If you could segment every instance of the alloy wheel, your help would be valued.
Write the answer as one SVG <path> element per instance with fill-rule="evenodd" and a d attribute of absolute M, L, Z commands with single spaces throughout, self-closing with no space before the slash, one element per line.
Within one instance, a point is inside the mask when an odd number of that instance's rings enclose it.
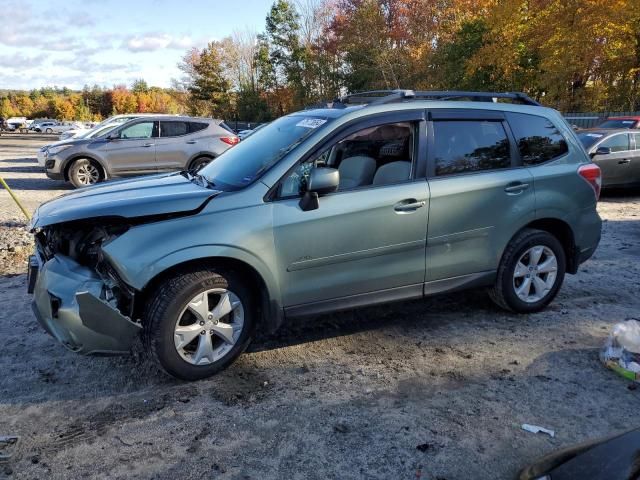
<path fill-rule="evenodd" d="M 528 303 L 534 303 L 543 299 L 553 288 L 557 278 L 558 264 L 556 256 L 548 246 L 538 245 L 527 249 L 521 256 L 516 265 L 513 276 L 513 286 L 519 299 Z"/>
<path fill-rule="evenodd" d="M 174 332 L 174 342 L 176 350 L 183 359 L 192 365 L 209 365 L 224 357 L 236 344 L 242 332 L 244 324 L 244 308 L 238 296 L 230 290 L 222 288 L 215 288 L 200 293 L 191 299 L 178 317 Z"/>
<path fill-rule="evenodd" d="M 100 177 L 100 173 L 97 167 L 90 163 L 81 165 L 78 169 L 76 176 L 79 182 L 84 185 L 91 185 L 97 183 Z"/>

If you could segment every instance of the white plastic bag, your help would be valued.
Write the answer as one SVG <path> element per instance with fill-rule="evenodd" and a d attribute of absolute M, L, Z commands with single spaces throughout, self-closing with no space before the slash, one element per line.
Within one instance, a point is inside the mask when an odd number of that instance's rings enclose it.
<path fill-rule="evenodd" d="M 601 361 L 608 367 L 629 380 L 640 382 L 640 322 L 636 320 L 629 320 L 616 324 L 613 328 L 600 354 Z"/>

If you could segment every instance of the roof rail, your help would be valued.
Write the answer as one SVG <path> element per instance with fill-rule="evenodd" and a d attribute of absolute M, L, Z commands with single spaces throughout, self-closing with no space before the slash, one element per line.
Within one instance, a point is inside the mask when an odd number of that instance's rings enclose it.
<path fill-rule="evenodd" d="M 413 100 L 441 100 L 439 101 L 466 99 L 470 101 L 487 102 L 495 102 L 499 99 L 509 99 L 516 103 L 535 106 L 540 106 L 541 104 L 522 92 L 486 92 L 464 91 L 417 91 L 401 89 L 395 90 L 377 90 L 360 92 L 340 97 L 333 101 L 334 103 L 347 104 L 365 104 L 372 105 L 392 103 L 400 101 Z"/>

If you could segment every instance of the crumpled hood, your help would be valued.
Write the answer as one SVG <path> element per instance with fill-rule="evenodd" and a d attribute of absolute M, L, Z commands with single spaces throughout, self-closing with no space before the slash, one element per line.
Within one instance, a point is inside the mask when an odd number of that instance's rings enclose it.
<path fill-rule="evenodd" d="M 42 204 L 34 213 L 31 223 L 31 229 L 59 223 L 77 220 L 105 217 L 135 218 L 153 215 L 182 213 L 197 210 L 211 198 L 221 193 L 193 182 L 179 173 L 171 173 L 140 177 L 135 179 L 110 182 L 74 191 Z"/>

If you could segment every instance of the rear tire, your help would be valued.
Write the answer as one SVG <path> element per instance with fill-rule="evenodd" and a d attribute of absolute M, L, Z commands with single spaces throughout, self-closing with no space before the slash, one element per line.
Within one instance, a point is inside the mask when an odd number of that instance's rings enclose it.
<path fill-rule="evenodd" d="M 68 173 L 69 180 L 75 188 L 81 188 L 93 185 L 104 180 L 104 174 L 101 167 L 95 162 L 89 159 L 82 158 L 73 161 L 73 162 L 69 168 Z"/>
<path fill-rule="evenodd" d="M 257 314 L 247 283 L 233 271 L 191 270 L 167 279 L 157 288 L 148 302 L 143 319 L 143 339 L 147 350 L 156 363 L 169 374 L 182 380 L 198 380 L 212 376 L 230 365 L 248 346 L 255 330 Z"/>
<path fill-rule="evenodd" d="M 545 231 L 527 228 L 518 233 L 510 242 L 506 248 L 499 266 L 494 286 L 489 291 L 489 296 L 499 306 L 507 310 L 519 313 L 530 313 L 539 311 L 546 307 L 556 296 L 562 284 L 566 269 L 566 255 L 563 247 L 556 237 Z"/>
<path fill-rule="evenodd" d="M 53 130 L 51 128 L 47 128 L 45 131 L 45 133 L 49 134 L 53 133 Z"/>
<path fill-rule="evenodd" d="M 190 165 L 189 167 L 189 171 L 193 173 L 197 172 L 212 161 L 214 160 L 210 157 L 206 157 L 202 156 L 204 157 L 199 157 L 193 160 Z"/>

